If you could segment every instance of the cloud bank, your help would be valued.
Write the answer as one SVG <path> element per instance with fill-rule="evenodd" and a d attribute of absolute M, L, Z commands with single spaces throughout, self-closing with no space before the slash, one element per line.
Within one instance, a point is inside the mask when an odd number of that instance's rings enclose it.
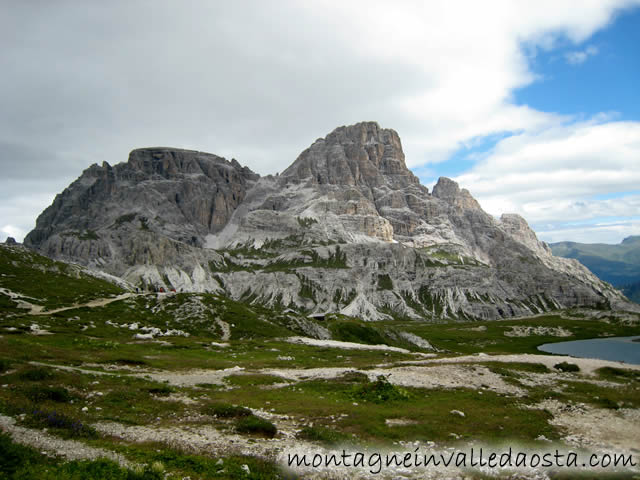
<path fill-rule="evenodd" d="M 631 189 L 633 158 L 638 158 L 638 123 L 598 119 L 587 123 L 514 103 L 514 91 L 538 80 L 530 61 L 540 51 L 552 51 L 561 39 L 589 56 L 583 44 L 597 31 L 609 25 L 618 14 L 640 2 L 624 0 L 594 0 L 581 2 L 579 15 L 574 1 L 413 2 L 353 1 L 210 2 L 194 0 L 180 3 L 162 0 L 125 2 L 15 2 L 5 7 L 0 26 L 3 107 L 0 113 L 0 163 L 5 175 L 0 182 L 0 231 L 20 234 L 32 228 L 36 215 L 91 162 L 124 162 L 131 148 L 164 145 L 202 150 L 234 158 L 262 174 L 282 171 L 316 138 L 341 125 L 372 119 L 401 133 L 409 167 L 436 170 L 459 149 L 494 134 L 510 134 L 459 179 L 491 212 L 517 211 L 536 222 L 561 220 L 566 213 L 588 216 L 577 203 L 596 194 Z M 607 140 L 611 136 L 623 142 L 621 146 Z M 598 151 L 584 147 L 582 138 Z"/>

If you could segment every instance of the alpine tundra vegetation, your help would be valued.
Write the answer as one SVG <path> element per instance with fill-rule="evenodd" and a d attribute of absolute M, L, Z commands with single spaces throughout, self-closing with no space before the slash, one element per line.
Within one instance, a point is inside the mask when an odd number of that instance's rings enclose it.
<path fill-rule="evenodd" d="M 399 134 L 372 121 L 337 129 L 312 144 L 282 174 L 261 177 L 239 163 L 206 153 L 168 148 L 134 149 L 126 163 L 88 167 L 42 214 L 23 244 L 0 244 L 0 470 L 2 478 L 84 479 L 333 478 L 573 478 L 577 473 L 559 469 L 492 470 L 380 468 L 292 468 L 286 456 L 330 452 L 451 452 L 478 446 L 548 451 L 635 455 L 635 465 L 606 471 L 630 480 L 640 474 L 637 448 L 640 435 L 640 365 L 542 354 L 536 348 L 543 343 L 599 337 L 640 335 L 640 309 L 574 259 L 557 258 L 518 215 L 489 216 L 466 190 L 444 177 L 429 191 L 406 166 Z M 587 467 L 580 478 L 601 478 Z"/>

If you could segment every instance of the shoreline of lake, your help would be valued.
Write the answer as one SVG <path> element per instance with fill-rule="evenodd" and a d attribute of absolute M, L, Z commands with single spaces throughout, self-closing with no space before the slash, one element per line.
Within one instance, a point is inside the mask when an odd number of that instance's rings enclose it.
<path fill-rule="evenodd" d="M 536 348 L 541 352 L 561 355 L 567 355 L 580 358 L 591 358 L 621 362 L 640 365 L 640 336 L 633 336 L 627 337 L 613 337 L 597 338 L 542 344 Z"/>

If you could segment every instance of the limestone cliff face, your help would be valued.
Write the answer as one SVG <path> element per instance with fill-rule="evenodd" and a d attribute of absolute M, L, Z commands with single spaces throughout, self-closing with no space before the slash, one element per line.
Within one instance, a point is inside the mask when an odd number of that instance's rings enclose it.
<path fill-rule="evenodd" d="M 380 128 L 376 122 L 364 122 L 351 126 L 338 128 L 323 139 L 319 139 L 298 158 L 280 177 L 279 185 L 283 188 L 300 184 L 323 194 L 314 204 L 306 206 L 319 213 L 336 214 L 348 232 L 359 233 L 390 242 L 396 233 L 410 232 L 414 227 L 417 219 L 412 215 L 410 205 L 416 205 L 416 198 L 429 194 L 427 188 L 422 186 L 417 178 L 406 166 L 400 138 L 394 130 Z"/>
<path fill-rule="evenodd" d="M 388 186 L 399 188 L 405 187 L 410 184 L 419 185 L 419 179 L 407 169 L 399 135 L 393 130 L 380 128 L 376 122 L 364 122 L 351 126 L 338 128 L 322 139 L 318 139 L 313 145 L 303 152 L 293 164 L 282 173 L 283 183 L 298 182 L 307 182 L 318 185 L 339 185 L 362 186 L 371 189 Z"/>
<path fill-rule="evenodd" d="M 164 148 L 146 148 L 131 151 L 128 162 L 112 166 L 105 162 L 102 166 L 92 165 L 74 182 L 54 199 L 54 203 L 37 218 L 36 228 L 25 237 L 25 244 L 50 256 L 105 268 L 121 275 L 130 265 L 147 264 L 162 265 L 180 263 L 194 248 L 201 247 L 206 236 L 223 228 L 258 176 L 234 160 L 229 162 L 220 157 L 202 152 Z"/>
<path fill-rule="evenodd" d="M 484 212 L 469 192 L 450 179 L 441 178 L 431 193 L 406 166 L 400 138 L 394 130 L 380 128 L 374 121 L 338 128 L 306 149 L 280 176 L 260 177 L 236 162 L 199 152 L 162 148 L 134 150 L 126 164 L 91 166 L 42 213 L 24 243 L 46 254 L 100 268 L 140 285 L 191 290 L 223 291 L 234 298 L 315 313 L 338 312 L 373 320 L 395 317 L 421 319 L 456 318 L 492 319 L 534 314 L 558 308 L 578 306 L 610 306 L 618 308 L 633 308 L 620 294 L 575 261 L 555 258 L 519 215 L 504 215 L 498 220 Z"/>

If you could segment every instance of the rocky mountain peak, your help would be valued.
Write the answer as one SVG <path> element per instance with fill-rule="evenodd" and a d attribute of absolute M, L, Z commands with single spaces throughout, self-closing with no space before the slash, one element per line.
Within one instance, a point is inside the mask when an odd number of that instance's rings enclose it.
<path fill-rule="evenodd" d="M 212 178 L 220 176 L 227 177 L 230 182 L 233 175 L 239 175 L 247 179 L 256 180 L 259 176 L 246 167 L 242 167 L 235 159 L 228 161 L 222 157 L 213 154 L 191 150 L 163 147 L 138 148 L 129 153 L 128 166 L 133 170 L 148 175 L 158 175 L 165 178 L 170 178 L 186 174 L 200 174 Z"/>
<path fill-rule="evenodd" d="M 338 127 L 324 138 L 319 139 L 301 154 L 297 159 L 281 176 L 285 182 L 307 182 L 311 184 L 321 185 L 325 184 L 376 187 L 388 185 L 394 188 L 402 187 L 408 184 L 419 184 L 418 178 L 406 167 L 404 154 L 399 136 L 394 130 L 381 128 L 376 122 L 362 122 L 354 125 Z"/>
<path fill-rule="evenodd" d="M 133 149 L 127 163 L 92 165 L 39 216 L 35 228 L 25 239 L 25 245 L 55 258 L 69 260 L 104 270 L 147 288 L 171 287 L 188 291 L 217 291 L 238 299 L 296 309 L 313 314 L 336 312 L 372 320 L 392 318 L 438 319 L 442 318 L 479 319 L 521 316 L 563 307 L 627 303 L 610 287 L 600 282 L 577 262 L 553 257 L 520 216 L 506 215 L 499 221 L 483 211 L 468 191 L 449 178 L 440 178 L 431 195 L 407 167 L 399 134 L 370 121 L 337 128 L 302 152 L 295 162 L 278 177 L 261 177 L 236 161 L 197 151 L 162 147 Z"/>
<path fill-rule="evenodd" d="M 437 183 L 434 187 L 432 195 L 454 206 L 465 209 L 481 209 L 480 206 L 467 189 L 460 189 L 458 183 L 446 177 L 440 177 Z"/>
<path fill-rule="evenodd" d="M 532 251 L 542 257 L 546 255 L 550 255 L 551 251 L 547 244 L 538 240 L 534 232 L 523 217 L 514 213 L 506 213 L 501 215 L 500 220 L 503 229 L 516 239 L 526 246 Z"/>

